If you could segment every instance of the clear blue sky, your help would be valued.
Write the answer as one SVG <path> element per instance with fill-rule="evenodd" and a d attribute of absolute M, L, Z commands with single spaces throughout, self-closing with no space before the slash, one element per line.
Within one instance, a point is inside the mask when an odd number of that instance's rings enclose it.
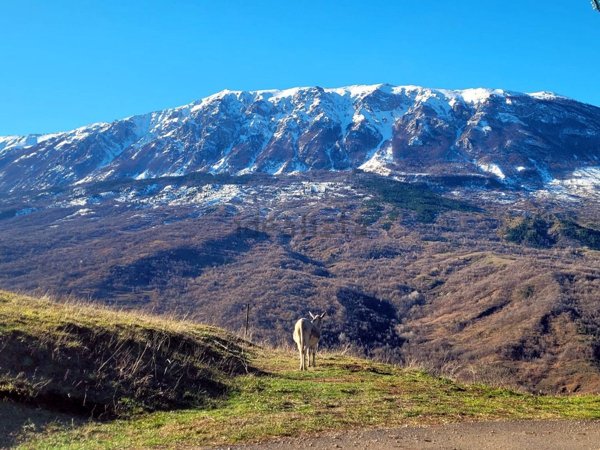
<path fill-rule="evenodd" d="M 60 131 L 98 121 L 109 121 L 131 115 L 184 104 L 226 88 L 247 90 L 315 85 L 326 87 L 384 82 L 446 88 L 495 87 L 521 91 L 549 90 L 600 106 L 600 14 L 591 9 L 589 0 L 451 0 L 363 0 L 101 0 L 0 0 L 0 135 Z"/>

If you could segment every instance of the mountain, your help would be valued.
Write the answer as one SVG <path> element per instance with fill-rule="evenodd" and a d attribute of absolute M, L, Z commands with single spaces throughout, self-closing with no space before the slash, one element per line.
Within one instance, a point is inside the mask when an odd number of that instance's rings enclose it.
<path fill-rule="evenodd" d="M 356 169 L 404 177 L 445 176 L 486 177 L 515 188 L 538 189 L 554 185 L 585 189 L 600 183 L 600 108 L 544 92 L 529 94 L 493 89 L 469 89 L 458 91 L 382 84 L 328 89 L 316 87 L 248 92 L 224 91 L 188 105 L 106 123 L 98 123 L 67 132 L 43 135 L 0 137 L 0 192 L 16 192 L 127 178 L 141 179 L 183 175 L 198 172 L 239 175 L 248 173 L 287 174 L 318 170 L 337 171 Z"/>
<path fill-rule="evenodd" d="M 381 85 L 334 89 L 306 88 L 281 91 L 223 92 L 187 106 L 51 135 L 0 138 L 0 289 L 72 297 L 125 309 L 177 315 L 237 332 L 245 327 L 245 312 L 250 304 L 249 331 L 255 341 L 290 344 L 294 321 L 311 311 L 328 312 L 321 341 L 324 347 L 339 347 L 402 363 L 415 363 L 462 379 L 514 384 L 538 392 L 600 392 L 600 166 L 600 109 L 547 93 L 528 94 L 482 89 L 455 91 Z"/>

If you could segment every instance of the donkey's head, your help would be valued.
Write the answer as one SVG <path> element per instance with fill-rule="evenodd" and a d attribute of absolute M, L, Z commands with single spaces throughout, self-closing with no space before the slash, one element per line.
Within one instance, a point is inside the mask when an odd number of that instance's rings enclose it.
<path fill-rule="evenodd" d="M 321 314 L 316 314 L 316 315 L 309 311 L 309 314 L 311 318 L 311 322 L 316 328 L 320 330 L 322 321 L 325 316 L 326 313 L 324 312 Z"/>

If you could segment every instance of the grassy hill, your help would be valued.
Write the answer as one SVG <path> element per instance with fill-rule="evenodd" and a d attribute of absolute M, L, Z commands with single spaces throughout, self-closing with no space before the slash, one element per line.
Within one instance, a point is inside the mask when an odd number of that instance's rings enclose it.
<path fill-rule="evenodd" d="M 265 349 L 248 344 L 219 329 L 183 322 L 74 304 L 60 304 L 0 291 L 0 393 L 4 399 L 0 404 L 0 416 L 21 419 L 29 412 L 32 416 L 26 426 L 11 431 L 14 439 L 3 444 L 14 444 L 19 433 L 23 448 L 128 448 L 225 444 L 338 429 L 463 421 L 555 418 L 600 419 L 600 397 L 591 395 L 569 396 L 539 396 L 478 384 L 462 384 L 445 378 L 435 377 L 417 368 L 403 368 L 350 356 L 340 352 L 326 351 L 318 357 L 319 366 L 304 373 L 298 372 L 295 352 L 288 349 Z M 46 413 L 46 419 L 36 426 L 35 417 Z M 23 404 L 40 404 L 43 409 L 29 409 Z"/>
<path fill-rule="evenodd" d="M 120 312 L 74 303 L 58 304 L 46 299 L 37 299 L 0 291 L 0 396 L 21 402 L 101 419 L 110 419 L 142 412 L 205 406 L 210 399 L 226 394 L 230 376 L 252 370 L 247 364 L 241 341 L 219 329 L 138 314 Z"/>

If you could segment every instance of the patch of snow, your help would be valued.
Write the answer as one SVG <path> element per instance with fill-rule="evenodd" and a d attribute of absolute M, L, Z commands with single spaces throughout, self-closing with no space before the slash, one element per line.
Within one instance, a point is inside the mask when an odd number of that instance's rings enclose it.
<path fill-rule="evenodd" d="M 68 203 L 69 206 L 83 206 L 87 204 L 87 198 L 83 197 L 79 197 L 81 198 L 77 198 L 73 199 L 69 202 Z"/>
<path fill-rule="evenodd" d="M 311 88 L 308 87 L 294 87 L 296 88 L 291 88 L 280 90 L 264 90 L 254 91 L 255 94 L 258 94 L 273 101 L 276 101 L 280 99 L 285 98 L 293 97 L 301 91 L 306 90 Z"/>
<path fill-rule="evenodd" d="M 30 135 L 26 136 L 0 136 L 0 156 L 10 150 L 14 150 L 18 149 L 25 148 L 35 145 L 38 141 L 39 135 Z"/>
<path fill-rule="evenodd" d="M 420 138 L 416 136 L 413 136 L 409 139 L 408 144 L 410 146 L 422 146 L 423 144 L 423 143 Z"/>
<path fill-rule="evenodd" d="M 151 172 L 150 174 L 149 170 L 144 170 L 144 171 L 133 178 L 136 180 L 143 180 L 151 177 Z"/>
<path fill-rule="evenodd" d="M 349 95 L 352 99 L 360 99 L 365 97 L 384 87 L 387 85 L 381 84 L 376 84 L 374 85 L 352 85 L 339 88 L 331 88 L 325 89 L 325 92 L 335 93 L 341 96 Z"/>
<path fill-rule="evenodd" d="M 506 177 L 502 170 L 501 169 L 497 164 L 489 163 L 477 163 L 477 166 L 484 171 L 492 174 L 499 178 L 499 179 L 504 180 Z"/>
<path fill-rule="evenodd" d="M 492 129 L 488 122 L 485 120 L 480 120 L 474 119 L 476 120 L 470 120 L 468 123 L 470 124 L 475 121 L 476 123 L 476 127 L 480 129 L 485 133 L 483 134 L 487 134 L 492 131 Z"/>
<path fill-rule="evenodd" d="M 225 155 L 216 163 L 212 165 L 210 170 L 208 171 L 211 173 L 218 173 L 226 168 L 227 155 Z"/>
<path fill-rule="evenodd" d="M 99 174 L 97 174 L 93 173 L 79 180 L 72 184 L 75 186 L 83 184 L 94 181 L 103 181 L 110 177 L 114 172 L 114 169 L 112 169 Z"/>
<path fill-rule="evenodd" d="M 65 220 L 73 218 L 80 216 L 86 216 L 92 214 L 93 214 L 93 210 L 92 210 L 88 208 L 82 208 L 71 214 L 65 217 L 63 220 Z"/>
<path fill-rule="evenodd" d="M 238 176 L 247 175 L 256 172 L 257 168 L 254 164 L 250 166 L 236 172 L 236 175 Z"/>
<path fill-rule="evenodd" d="M 309 169 L 308 168 L 305 164 L 298 161 L 294 161 L 292 165 L 292 170 L 288 173 L 291 175 L 302 173 L 307 171 Z"/>
<path fill-rule="evenodd" d="M 558 194 L 562 193 L 574 196 L 592 198 L 600 200 L 600 167 L 588 167 L 586 168 L 579 169 L 571 173 L 570 177 L 563 179 L 554 179 L 547 184 L 547 189 L 552 192 Z"/>
<path fill-rule="evenodd" d="M 14 160 L 15 163 L 37 156 L 38 152 L 34 152 L 30 153 L 27 153 Z"/>
<path fill-rule="evenodd" d="M 547 91 L 538 91 L 540 92 L 527 93 L 528 96 L 538 99 L 545 100 L 566 99 L 566 97 L 561 96 L 555 93 Z"/>
<path fill-rule="evenodd" d="M 466 103 L 478 105 L 485 102 L 494 95 L 501 96 L 505 95 L 505 91 L 498 89 L 473 88 L 475 89 L 467 89 L 459 91 L 460 95 Z"/>
<path fill-rule="evenodd" d="M 287 165 L 287 163 L 283 163 L 275 172 L 272 172 L 273 175 L 281 175 L 283 174 L 285 169 Z"/>
<path fill-rule="evenodd" d="M 158 194 L 143 200 L 142 203 L 155 205 L 160 204 L 166 204 L 171 206 L 180 205 L 190 205 L 209 206 L 215 204 L 220 204 L 229 202 L 236 198 L 241 192 L 240 186 L 234 185 L 225 185 L 209 184 L 199 187 L 181 186 L 176 188 L 173 186 L 167 186 Z"/>
<path fill-rule="evenodd" d="M 286 163 L 286 162 L 281 163 L 269 162 L 271 163 L 267 164 L 263 170 L 266 173 L 273 175 L 278 175 L 282 174 L 284 169 L 285 169 Z"/>
<path fill-rule="evenodd" d="M 389 141 L 387 145 L 383 146 L 376 150 L 370 155 L 367 156 L 367 160 L 359 167 L 362 171 L 377 173 L 388 177 L 393 171 L 386 166 L 393 162 L 393 153 L 391 144 Z"/>
<path fill-rule="evenodd" d="M 37 139 L 37 143 L 42 143 L 46 141 L 60 137 L 64 135 L 66 133 L 51 133 L 53 134 L 48 134 L 39 136 Z"/>

